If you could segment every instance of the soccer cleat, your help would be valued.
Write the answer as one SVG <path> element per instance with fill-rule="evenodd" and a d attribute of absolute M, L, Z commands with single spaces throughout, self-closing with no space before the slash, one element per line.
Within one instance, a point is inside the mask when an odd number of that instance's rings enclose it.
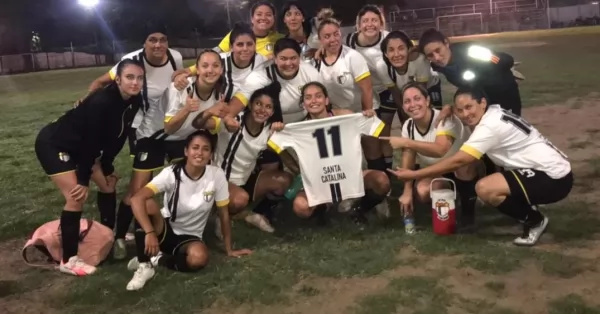
<path fill-rule="evenodd" d="M 77 276 L 86 276 L 95 273 L 96 267 L 87 264 L 81 259 L 77 256 L 72 256 L 67 263 L 61 262 L 60 266 L 58 267 L 61 272 L 72 275 Z"/>
<path fill-rule="evenodd" d="M 272 233 L 275 231 L 275 230 L 266 218 L 262 215 L 256 213 L 252 213 L 245 217 L 245 221 L 250 224 L 256 227 L 265 232 Z"/>
<path fill-rule="evenodd" d="M 526 223 L 524 223 L 523 233 L 521 237 L 517 238 L 513 241 L 514 244 L 520 246 L 531 246 L 535 245 L 541 236 L 545 231 L 547 227 L 549 220 L 548 218 L 544 216 L 542 221 L 536 225 L 531 226 Z"/>
<path fill-rule="evenodd" d="M 145 286 L 146 282 L 153 278 L 156 272 L 153 266 L 149 263 L 140 263 L 132 278 L 127 285 L 126 288 L 129 291 L 134 291 L 142 289 Z"/>
<path fill-rule="evenodd" d="M 125 239 L 116 239 L 116 240 L 113 247 L 113 258 L 117 260 L 121 260 L 126 258 L 127 254 L 126 244 Z"/>
<path fill-rule="evenodd" d="M 349 212 L 352 208 L 353 205 L 356 200 L 354 199 L 348 199 L 341 201 L 338 205 L 337 203 L 337 208 L 338 212 L 343 213 Z"/>
<path fill-rule="evenodd" d="M 127 266 L 128 270 L 132 271 L 136 271 L 139 267 L 140 264 L 137 257 L 134 257 L 129 261 Z M 157 267 L 159 259 L 162 257 L 162 252 L 159 252 L 157 255 L 150 258 L 150 263 L 153 267 Z"/>

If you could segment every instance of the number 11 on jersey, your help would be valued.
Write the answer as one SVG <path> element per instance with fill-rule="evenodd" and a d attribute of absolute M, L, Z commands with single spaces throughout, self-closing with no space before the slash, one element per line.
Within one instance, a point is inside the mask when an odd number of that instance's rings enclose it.
<path fill-rule="evenodd" d="M 320 158 L 323 159 L 330 157 L 325 133 L 331 137 L 332 156 L 338 156 L 342 155 L 340 133 L 340 126 L 331 126 L 326 132 L 324 128 L 317 129 L 312 134 L 315 139 L 316 137 Z"/>

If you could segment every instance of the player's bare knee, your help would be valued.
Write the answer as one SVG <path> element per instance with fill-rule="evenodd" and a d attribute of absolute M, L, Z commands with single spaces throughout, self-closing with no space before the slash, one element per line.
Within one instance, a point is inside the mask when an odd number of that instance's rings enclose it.
<path fill-rule="evenodd" d="M 245 208 L 248 204 L 249 200 L 249 196 L 246 192 L 242 191 L 240 191 L 231 196 L 231 207 L 233 207 L 233 209 L 237 210 Z"/>
<path fill-rule="evenodd" d="M 311 216 L 312 212 L 308 204 L 308 201 L 304 198 L 302 198 L 296 197 L 293 203 L 293 209 L 295 214 L 299 217 L 303 218 L 307 218 Z"/>
<path fill-rule="evenodd" d="M 380 195 L 386 195 L 390 190 L 390 182 L 388 177 L 385 173 L 378 171 L 377 171 L 373 178 L 372 190 L 376 193 Z"/>
<path fill-rule="evenodd" d="M 487 177 L 478 181 L 475 186 L 475 190 L 477 195 L 480 199 L 486 203 L 490 204 L 495 205 L 497 204 L 499 199 L 503 199 L 503 195 L 498 190 L 494 188 L 492 180 Z"/>
<path fill-rule="evenodd" d="M 416 188 L 416 193 L 418 198 L 420 202 L 428 202 L 430 199 L 430 187 L 428 183 L 426 182 L 421 181 L 417 183 Z"/>
<path fill-rule="evenodd" d="M 208 253 L 206 249 L 200 248 L 203 246 L 198 245 L 188 249 L 186 261 L 188 265 L 191 269 L 198 270 L 203 268 L 207 265 L 209 260 Z"/>

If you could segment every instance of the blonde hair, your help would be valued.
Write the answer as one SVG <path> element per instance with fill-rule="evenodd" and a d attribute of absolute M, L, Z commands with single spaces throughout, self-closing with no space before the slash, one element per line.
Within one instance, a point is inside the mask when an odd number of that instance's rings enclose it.
<path fill-rule="evenodd" d="M 334 17 L 334 11 L 330 8 L 323 8 L 317 13 L 316 18 L 321 21 L 326 19 L 330 19 Z"/>

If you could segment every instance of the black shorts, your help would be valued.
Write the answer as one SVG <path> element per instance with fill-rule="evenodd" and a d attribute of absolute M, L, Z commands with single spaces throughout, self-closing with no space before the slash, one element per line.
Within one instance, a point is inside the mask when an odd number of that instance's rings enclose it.
<path fill-rule="evenodd" d="M 128 143 L 130 155 L 132 157 L 136 156 L 135 155 L 135 148 L 137 140 L 136 134 L 137 130 L 137 128 L 130 127 L 128 134 Z"/>
<path fill-rule="evenodd" d="M 380 107 L 377 110 L 378 115 L 382 114 L 383 113 L 395 114 L 397 110 L 397 108 L 392 95 L 391 91 L 387 90 L 384 91 L 378 94 L 379 99 L 380 103 Z"/>
<path fill-rule="evenodd" d="M 562 178 L 556 179 L 551 178 L 544 172 L 531 169 L 518 169 L 503 171 L 502 173 L 508 184 L 510 190 L 511 196 L 522 202 L 526 202 L 530 205 L 550 204 L 555 203 L 565 198 L 571 191 L 573 184 L 573 176 L 571 172 Z"/>
<path fill-rule="evenodd" d="M 175 234 L 167 218 L 163 220 L 164 222 L 163 232 L 158 236 L 159 241 L 159 245 L 161 252 L 171 255 L 175 255 L 179 249 L 183 247 L 184 245 L 195 241 L 202 242 L 202 239 L 196 236 L 192 235 L 179 235 Z"/>
<path fill-rule="evenodd" d="M 142 138 L 137 141 L 136 148 L 136 152 L 133 164 L 133 169 L 137 171 L 151 171 L 159 169 L 163 167 L 165 163 L 165 160 L 170 163 L 175 161 L 184 157 L 185 141 L 168 141 L 149 138 Z"/>
<path fill-rule="evenodd" d="M 255 168 L 244 185 L 240 186 L 240 187 L 248 193 L 249 197 L 249 203 L 253 202 L 255 199 L 255 188 L 262 170 L 258 168 Z"/>
<path fill-rule="evenodd" d="M 279 163 L 281 166 L 282 162 L 280 157 L 277 153 L 270 149 L 264 149 L 260 154 L 257 160 L 257 162 L 256 166 L 260 169 L 260 166 L 267 164 Z"/>
<path fill-rule="evenodd" d="M 440 109 L 441 109 L 443 105 L 442 98 L 441 84 L 441 80 L 438 80 L 438 83 L 428 88 L 428 92 L 430 97 L 430 101 L 433 108 Z"/>
<path fill-rule="evenodd" d="M 57 175 L 77 170 L 78 158 L 77 154 L 62 149 L 58 147 L 50 141 L 51 133 L 47 125 L 39 131 L 35 144 L 35 151 L 37 158 L 45 172 L 49 176 Z"/>

